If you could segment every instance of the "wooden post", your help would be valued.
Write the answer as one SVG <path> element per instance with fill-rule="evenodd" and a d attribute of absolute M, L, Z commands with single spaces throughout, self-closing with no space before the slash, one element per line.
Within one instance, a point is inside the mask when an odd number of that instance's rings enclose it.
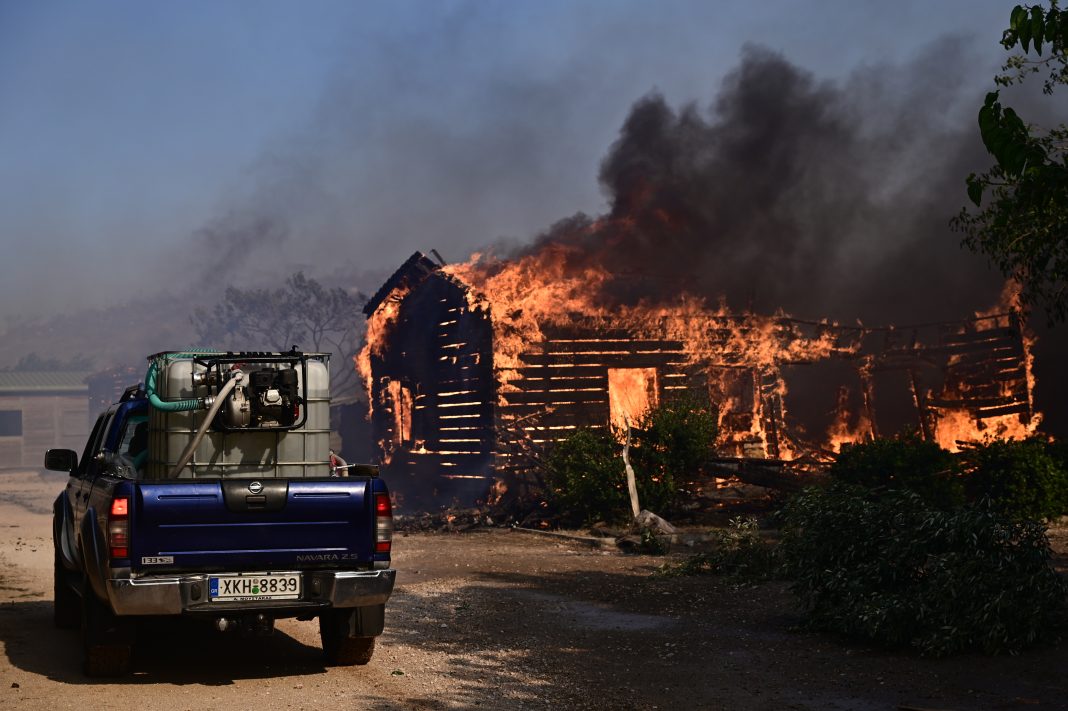
<path fill-rule="evenodd" d="M 629 450 L 631 438 L 631 428 L 629 422 L 629 418 L 624 417 L 627 430 L 625 445 L 623 452 L 623 459 L 625 467 L 628 489 L 633 516 L 637 518 L 640 512 L 639 502 L 634 471 L 629 462 Z"/>
<path fill-rule="evenodd" d="M 862 384 L 863 403 L 870 425 L 870 431 L 873 439 L 879 438 L 879 433 L 876 418 L 874 399 L 874 384 L 872 375 L 874 360 L 872 356 L 866 356 L 863 361 L 859 369 L 859 373 Z"/>
<path fill-rule="evenodd" d="M 922 435 L 923 441 L 935 441 L 929 424 L 926 413 L 926 406 L 920 386 L 917 379 L 916 372 L 912 367 L 908 371 L 910 378 L 910 382 L 914 403 L 916 408 Z"/>

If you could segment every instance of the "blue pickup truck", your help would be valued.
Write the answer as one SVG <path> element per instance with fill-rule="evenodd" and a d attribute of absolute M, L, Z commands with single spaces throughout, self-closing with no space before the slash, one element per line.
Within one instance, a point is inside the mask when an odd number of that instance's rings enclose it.
<path fill-rule="evenodd" d="M 324 656 L 328 665 L 366 664 L 373 656 L 375 637 L 383 631 L 385 609 L 396 575 L 389 562 L 393 525 L 389 492 L 374 467 L 341 463 L 329 449 L 328 353 L 164 352 L 151 357 L 145 383 L 131 388 L 99 417 L 80 458 L 73 450 L 48 450 L 45 468 L 69 473 L 68 484 L 54 502 L 55 595 L 54 618 L 58 627 L 81 627 L 85 672 L 91 676 L 118 675 L 128 671 L 139 620 L 149 616 L 177 616 L 252 635 L 271 633 L 276 618 L 318 619 Z"/>

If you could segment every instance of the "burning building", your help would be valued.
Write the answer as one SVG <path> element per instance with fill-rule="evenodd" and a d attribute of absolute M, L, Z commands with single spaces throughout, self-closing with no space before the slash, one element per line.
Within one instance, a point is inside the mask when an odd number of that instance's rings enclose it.
<path fill-rule="evenodd" d="M 1028 436 L 1041 420 L 1032 405 L 1030 346 L 1023 322 L 1008 296 L 1000 307 L 965 320 L 907 326 L 870 327 L 730 311 L 681 292 L 672 302 L 609 302 L 602 295 L 617 276 L 594 264 L 575 271 L 572 248 L 558 243 L 510 260 L 475 258 L 463 265 L 445 265 L 417 252 L 388 279 L 366 305 L 369 342 L 357 360 L 370 394 L 372 427 L 380 462 L 395 489 L 422 503 L 470 502 L 484 496 L 497 478 L 512 486 L 534 453 L 580 427 L 626 426 L 660 401 L 686 393 L 709 401 L 719 413 L 720 453 L 736 460 L 799 461 L 827 460 L 846 443 L 912 429 L 950 449 L 987 436 Z"/>
<path fill-rule="evenodd" d="M 691 102 L 675 109 L 656 92 L 636 101 L 599 166 L 598 179 L 607 209 L 595 217 L 579 213 L 559 220 L 503 258 L 476 256 L 466 263 L 446 265 L 417 253 L 400 267 L 367 304 L 368 342 L 358 361 L 370 395 L 371 422 L 379 458 L 396 488 L 440 502 L 474 499 L 497 477 L 513 477 L 538 450 L 582 426 L 603 427 L 632 421 L 649 406 L 684 393 L 710 401 L 719 414 L 721 455 L 743 462 L 824 462 L 846 443 L 912 430 L 950 449 L 988 436 L 1023 437 L 1036 431 L 1030 338 L 1011 292 L 992 310 L 963 317 L 995 300 L 1001 277 L 947 234 L 947 208 L 963 200 L 961 176 L 989 159 L 973 133 L 916 120 L 915 106 L 931 104 L 926 92 L 894 101 L 881 80 L 844 84 L 821 81 L 771 51 L 750 47 L 707 107 Z M 925 72 L 910 67 L 904 86 L 920 88 Z"/>

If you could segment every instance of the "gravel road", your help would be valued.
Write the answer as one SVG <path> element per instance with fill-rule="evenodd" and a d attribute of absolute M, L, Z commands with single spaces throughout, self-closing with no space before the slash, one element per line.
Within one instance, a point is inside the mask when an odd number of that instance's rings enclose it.
<path fill-rule="evenodd" d="M 367 667 L 327 668 L 321 664 L 316 622 L 280 621 L 272 638 L 243 640 L 194 625 L 162 622 L 145 627 L 136 651 L 133 675 L 118 680 L 90 680 L 81 675 L 78 633 L 54 629 L 51 622 L 51 501 L 63 486 L 63 478 L 31 472 L 3 472 L 0 481 L 0 709 L 539 709 L 941 709 L 1068 709 L 1068 644 L 1007 658 L 968 656 L 932 661 L 790 630 L 798 620 L 787 588 L 781 583 L 739 587 L 714 578 L 667 578 L 651 575 L 664 559 L 619 554 L 505 530 L 399 536 L 394 545 L 399 584 L 387 609 L 386 631 Z"/>

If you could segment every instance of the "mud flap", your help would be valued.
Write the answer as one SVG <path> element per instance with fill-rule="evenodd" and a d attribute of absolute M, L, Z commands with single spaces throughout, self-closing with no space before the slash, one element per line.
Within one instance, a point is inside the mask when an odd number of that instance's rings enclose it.
<path fill-rule="evenodd" d="M 375 647 L 375 636 L 382 632 L 384 625 L 384 604 L 353 608 L 337 608 L 325 611 L 320 616 L 320 632 L 325 660 L 328 665 L 365 665 L 371 660 Z"/>
<path fill-rule="evenodd" d="M 380 635 L 384 629 L 384 604 L 355 608 L 355 613 L 352 617 L 350 628 L 350 636 L 361 637 L 371 637 Z"/>
<path fill-rule="evenodd" d="M 118 617 L 112 613 L 109 607 L 95 598 L 87 583 L 85 595 L 82 601 L 82 618 L 83 668 L 87 676 L 117 676 L 129 672 L 132 647 L 135 640 L 136 630 L 132 620 Z"/>

